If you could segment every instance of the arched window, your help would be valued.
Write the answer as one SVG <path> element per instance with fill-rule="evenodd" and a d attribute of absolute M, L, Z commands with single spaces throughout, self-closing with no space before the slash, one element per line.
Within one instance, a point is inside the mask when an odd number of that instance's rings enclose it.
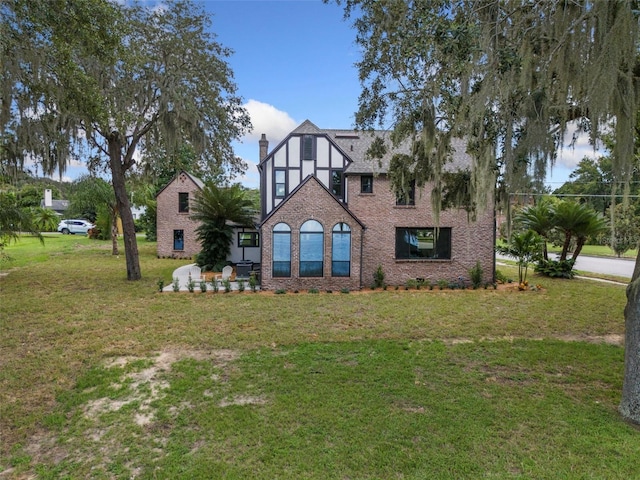
<path fill-rule="evenodd" d="M 351 228 L 345 223 L 338 223 L 333 227 L 332 236 L 332 276 L 341 277 L 346 277 L 350 276 L 350 263 L 351 241 Z"/>
<path fill-rule="evenodd" d="M 272 273 L 273 277 L 291 277 L 291 229 L 286 223 L 278 223 L 273 228 L 273 244 Z"/>
<path fill-rule="evenodd" d="M 322 225 L 317 221 L 313 220 L 309 220 L 300 227 L 300 277 L 321 277 L 323 274 L 323 256 L 324 252 L 323 229 Z"/>

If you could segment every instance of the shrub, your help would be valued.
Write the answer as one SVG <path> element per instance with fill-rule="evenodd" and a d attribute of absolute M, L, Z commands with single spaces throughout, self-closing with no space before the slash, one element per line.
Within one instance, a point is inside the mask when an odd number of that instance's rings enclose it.
<path fill-rule="evenodd" d="M 190 293 L 193 293 L 195 288 L 195 283 L 190 273 L 189 274 L 187 284 L 187 288 Z"/>
<path fill-rule="evenodd" d="M 340 291 L 341 293 L 346 294 L 350 293 L 350 290 L 347 288 L 342 288 Z"/>
<path fill-rule="evenodd" d="M 245 281 L 241 279 L 239 279 L 237 280 L 238 286 L 238 291 L 240 292 L 244 292 L 245 288 Z"/>
<path fill-rule="evenodd" d="M 255 275 L 251 275 L 248 282 L 250 287 L 251 291 L 255 293 L 257 289 L 257 279 Z"/>
<path fill-rule="evenodd" d="M 180 286 L 179 279 L 176 277 L 173 278 L 172 287 L 174 292 L 179 292 L 180 290 Z"/>
<path fill-rule="evenodd" d="M 219 285 L 216 279 L 214 279 L 212 283 L 213 291 L 215 293 L 217 293 L 219 290 Z"/>
<path fill-rule="evenodd" d="M 313 294 L 318 294 L 319 292 L 320 291 L 316 288 L 313 288 L 309 289 L 308 293 Z"/>
<path fill-rule="evenodd" d="M 379 265 L 374 273 L 374 287 L 376 288 L 380 288 L 384 286 L 385 273 L 384 272 L 381 265 Z"/>
<path fill-rule="evenodd" d="M 437 281 L 438 286 L 441 291 L 449 286 L 449 282 L 445 280 L 442 279 Z"/>
<path fill-rule="evenodd" d="M 205 280 L 201 280 L 199 283 L 200 290 L 202 293 L 206 293 L 207 289 L 207 284 Z"/>
<path fill-rule="evenodd" d="M 280 294 L 286 294 L 286 290 L 284 289 L 276 289 L 274 293 L 279 295 Z"/>
<path fill-rule="evenodd" d="M 565 278 L 570 279 L 574 277 L 575 273 L 573 269 L 575 263 L 573 259 L 567 260 L 542 260 L 538 262 L 535 268 L 536 272 L 549 277 L 556 278 Z"/>
<path fill-rule="evenodd" d="M 510 282 L 508 278 L 502 271 L 498 270 L 496 270 L 495 275 L 496 282 L 499 283 L 505 284 Z"/>
<path fill-rule="evenodd" d="M 159 279 L 157 282 L 158 290 L 160 292 L 162 292 L 164 287 L 164 281 L 163 279 Z"/>
<path fill-rule="evenodd" d="M 224 279 L 222 282 L 224 289 L 225 289 L 225 293 L 229 293 L 231 290 L 231 281 L 228 279 Z"/>
<path fill-rule="evenodd" d="M 479 288 L 482 284 L 483 270 L 481 266 L 479 261 L 477 261 L 474 267 L 469 270 L 469 274 L 473 290 Z"/>
<path fill-rule="evenodd" d="M 418 282 L 414 279 L 408 279 L 405 283 L 405 285 L 406 289 L 415 288 L 417 288 L 418 284 Z"/>

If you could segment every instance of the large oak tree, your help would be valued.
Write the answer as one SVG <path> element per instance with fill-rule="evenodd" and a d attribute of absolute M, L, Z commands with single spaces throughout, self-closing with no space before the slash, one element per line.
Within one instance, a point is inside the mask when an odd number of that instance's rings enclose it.
<path fill-rule="evenodd" d="M 355 125 L 360 129 L 391 128 L 393 142 L 413 141 L 412 155 L 394 158 L 391 167 L 410 172 L 418 184 L 434 181 L 433 207 L 437 213 L 441 206 L 439 193 L 443 191 L 443 165 L 448 161 L 452 137 L 465 137 L 474 165 L 468 188 L 475 206 L 483 207 L 499 173 L 507 191 L 517 191 L 520 184 L 533 178 L 541 182 L 554 161 L 568 126 L 576 125 L 589 132 L 593 141 L 604 126 L 611 126 L 616 141 L 612 154 L 614 184 L 618 181 L 629 182 L 634 161 L 634 132 L 640 99 L 640 81 L 638 0 L 541 0 L 537 1 L 513 0 L 337 0 L 345 5 L 346 16 L 352 16 L 363 58 L 357 63 L 362 89 Z M 627 293 L 624 384 L 620 411 L 624 417 L 640 424 L 640 256 Z M 372 158 L 384 153 L 388 147 L 379 140 L 370 151 Z M 412 176 L 390 174 L 392 178 L 410 181 Z"/>
<path fill-rule="evenodd" d="M 232 72 L 225 60 L 231 52 L 219 44 L 212 33 L 210 20 L 201 7 L 189 1 L 168 1 L 154 9 L 102 0 L 84 0 L 76 2 L 11 0 L 3 5 L 3 30 L 10 32 L 9 39 L 3 46 L 3 53 L 14 60 L 2 72 L 8 83 L 3 92 L 3 132 L 7 151 L 16 152 L 18 157 L 27 152 L 42 163 L 44 172 L 63 171 L 68 161 L 83 145 L 91 155 L 91 169 L 110 173 L 123 228 L 128 280 L 141 278 L 134 224 L 125 183 L 127 175 L 135 167 L 139 152 L 161 141 L 169 155 L 184 142 L 231 173 L 243 168 L 243 162 L 234 155 L 230 142 L 242 135 L 249 126 L 249 120 L 237 94 Z M 72 22 L 79 32 L 77 37 L 67 22 Z"/>

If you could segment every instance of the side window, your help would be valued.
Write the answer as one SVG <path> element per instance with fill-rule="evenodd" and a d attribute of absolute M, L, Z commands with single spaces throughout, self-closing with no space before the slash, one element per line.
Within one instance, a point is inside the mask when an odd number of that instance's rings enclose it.
<path fill-rule="evenodd" d="M 273 277 L 291 277 L 291 229 L 286 223 L 277 223 L 273 229 L 273 238 L 272 273 Z"/>
<path fill-rule="evenodd" d="M 281 198 L 285 197 L 286 193 L 286 170 L 275 170 L 275 195 L 277 198 Z"/>
<path fill-rule="evenodd" d="M 189 193 L 187 192 L 180 192 L 178 195 L 178 212 L 182 213 L 186 213 L 189 212 Z"/>
<path fill-rule="evenodd" d="M 173 233 L 173 250 L 180 250 L 180 251 L 184 250 L 184 230 L 174 230 Z"/>
<path fill-rule="evenodd" d="M 338 223 L 333 227 L 332 236 L 332 276 L 339 277 L 346 277 L 350 276 L 350 263 L 351 241 L 351 231 L 349 226 L 345 223 Z"/>
<path fill-rule="evenodd" d="M 373 176 L 371 175 L 365 175 L 361 176 L 361 193 L 373 193 Z"/>
<path fill-rule="evenodd" d="M 308 220 L 300 227 L 300 277 L 321 277 L 323 273 L 324 243 L 324 234 L 322 225 L 317 220 Z"/>
<path fill-rule="evenodd" d="M 238 232 L 238 247 L 259 247 L 259 232 Z"/>
<path fill-rule="evenodd" d="M 334 195 L 338 197 L 342 197 L 343 191 L 343 171 L 340 169 L 332 169 L 331 172 L 331 191 Z"/>
<path fill-rule="evenodd" d="M 408 191 L 399 193 L 396 198 L 396 205 L 415 205 L 415 180 L 412 180 L 409 187 Z"/>

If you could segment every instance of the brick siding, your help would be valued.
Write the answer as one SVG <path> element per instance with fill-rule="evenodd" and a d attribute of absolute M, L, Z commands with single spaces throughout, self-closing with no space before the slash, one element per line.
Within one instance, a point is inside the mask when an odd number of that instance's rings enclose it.
<path fill-rule="evenodd" d="M 428 186 L 421 192 L 417 189 L 415 197 L 415 206 L 396 206 L 396 200 L 387 177 L 383 175 L 374 177 L 373 194 L 360 194 L 360 175 L 348 176 L 348 207 L 365 226 L 362 266 L 363 286 L 370 286 L 373 282 L 373 276 L 379 264 L 385 273 L 385 283 L 392 285 L 403 285 L 408 279 L 424 278 L 434 283 L 439 280 L 454 281 L 461 276 L 469 280 L 469 271 L 479 261 L 483 271 L 484 282 L 492 282 L 494 274 L 494 217 L 491 198 L 488 202 L 489 208 L 484 212 L 478 212 L 476 222 L 469 221 L 466 211 L 454 209 L 441 212 L 439 227 L 451 227 L 451 260 L 403 260 L 395 258 L 395 235 L 397 227 L 437 227 L 432 214 L 430 191 L 432 187 Z"/>
<path fill-rule="evenodd" d="M 362 234 L 362 227 L 315 178 L 310 178 L 305 184 L 272 214 L 262 226 L 262 249 L 261 288 L 268 290 L 284 289 L 289 291 L 297 289 L 339 290 L 344 289 L 354 290 L 360 288 L 360 257 Z M 323 277 L 299 277 L 299 250 L 300 228 L 303 223 L 311 219 L 315 220 L 322 224 L 324 235 Z M 351 264 L 349 277 L 331 277 L 331 251 L 333 227 L 340 222 L 348 224 L 351 229 Z M 291 277 L 272 277 L 272 267 L 273 227 L 280 222 L 286 223 L 291 229 Z"/>
<path fill-rule="evenodd" d="M 192 210 L 195 193 L 201 189 L 186 175 L 182 172 L 168 184 L 157 196 L 157 257 L 185 258 L 183 259 L 193 258 L 201 249 L 201 245 L 196 239 L 195 229 L 199 224 L 190 218 L 191 212 L 178 212 L 179 198 L 179 193 L 189 192 L 189 210 Z M 184 230 L 184 250 L 173 250 L 174 230 Z"/>

